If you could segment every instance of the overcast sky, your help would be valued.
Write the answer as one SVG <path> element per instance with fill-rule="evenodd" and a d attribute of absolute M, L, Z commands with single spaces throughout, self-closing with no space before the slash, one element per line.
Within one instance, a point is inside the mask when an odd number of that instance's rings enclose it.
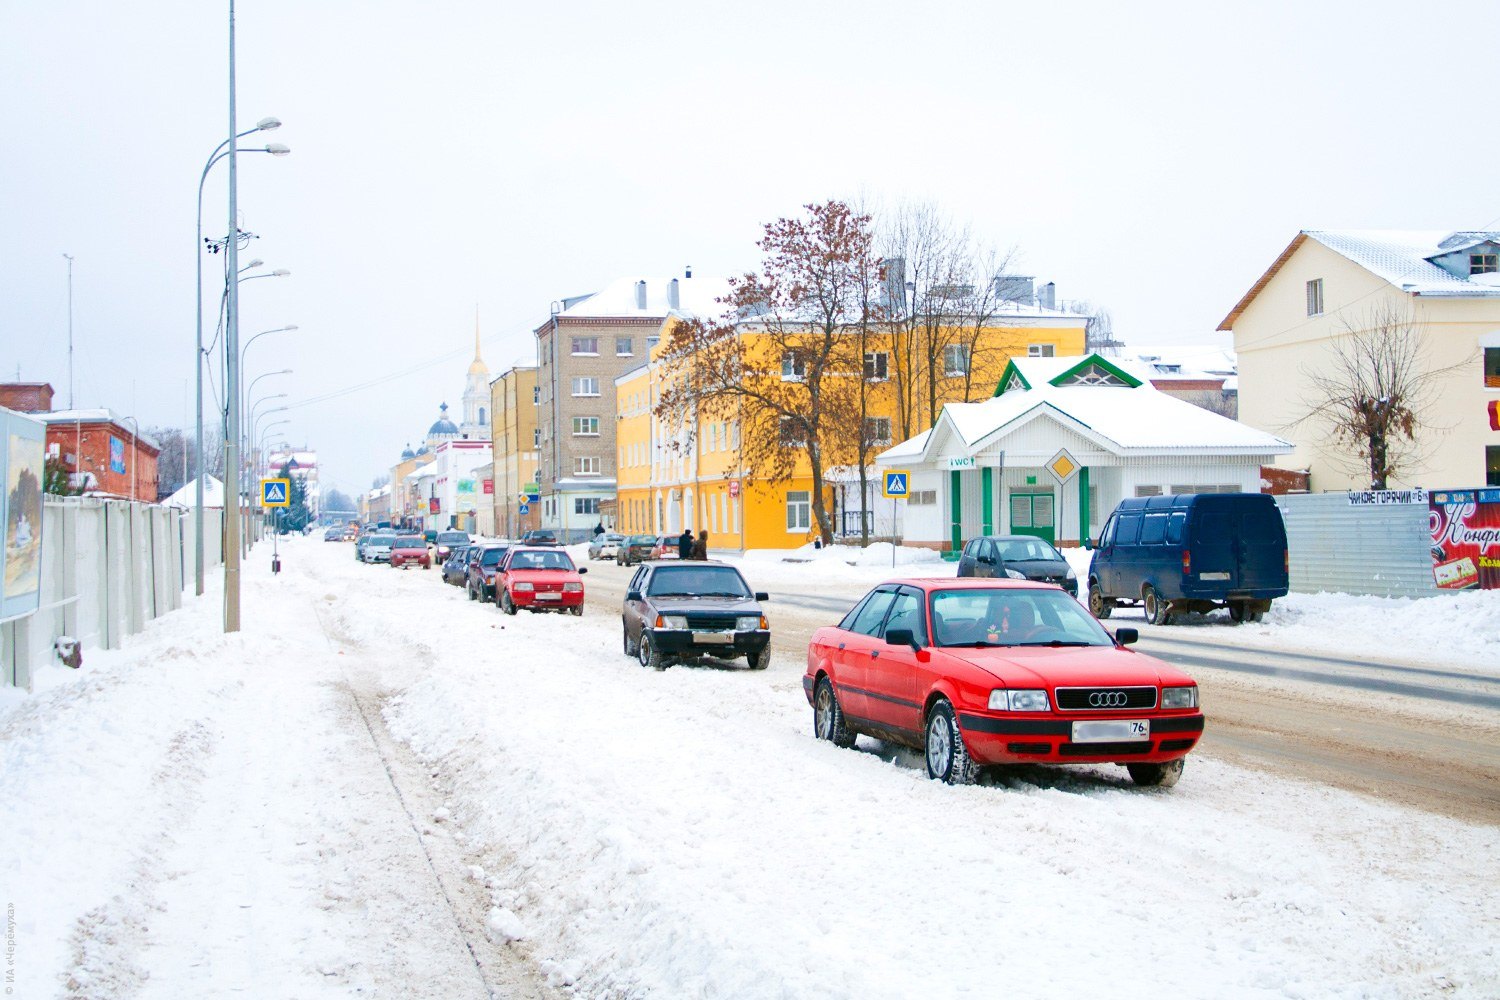
<path fill-rule="evenodd" d="M 1388 3 L 1184 4 L 829 3 L 771 0 L 752 5 L 657 3 L 502 4 L 486 0 L 240 0 L 239 127 L 274 114 L 290 157 L 245 154 L 241 162 L 241 226 L 259 236 L 246 255 L 293 274 L 242 285 L 243 336 L 291 323 L 300 331 L 263 337 L 250 351 L 247 375 L 291 366 L 256 390 L 289 393 L 292 443 L 317 449 L 326 482 L 356 492 L 423 436 L 441 401 L 458 407 L 478 307 L 491 372 L 534 358 L 533 330 L 552 302 L 627 274 L 732 274 L 755 266 L 759 224 L 826 197 L 930 200 L 995 243 L 1020 247 L 1020 270 L 1109 308 L 1125 341 L 1229 343 L 1214 327 L 1300 228 L 1479 228 L 1500 221 L 1500 140 L 1493 83 L 1500 5 Z M 191 423 L 195 197 L 202 164 L 227 131 L 227 0 L 0 0 L 0 376 L 51 381 L 67 406 L 67 252 L 73 256 L 76 402 L 137 415 L 144 426 Z M 208 180 L 204 233 L 226 232 L 226 172 L 222 163 Z M 207 258 L 208 326 L 219 276 Z"/>

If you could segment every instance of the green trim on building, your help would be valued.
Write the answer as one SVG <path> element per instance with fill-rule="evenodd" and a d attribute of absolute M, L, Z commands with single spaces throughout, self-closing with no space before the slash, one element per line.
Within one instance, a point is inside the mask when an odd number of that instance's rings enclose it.
<path fill-rule="evenodd" d="M 1081 359 L 1079 363 L 1071 367 L 1058 376 L 1048 381 L 1051 385 L 1058 386 L 1077 373 L 1082 369 L 1092 366 L 1098 366 L 1118 378 L 1131 388 L 1138 388 L 1143 384 L 1140 380 L 1127 373 L 1098 354 L 1090 354 Z"/>
<path fill-rule="evenodd" d="M 1085 466 L 1078 471 L 1079 512 L 1080 510 L 1080 533 L 1079 538 L 1080 544 L 1086 543 L 1090 538 L 1090 529 L 1091 513 L 1089 505 L 1089 493 L 1090 481 L 1089 468 Z"/>
<path fill-rule="evenodd" d="M 988 466 L 981 467 L 982 502 L 983 506 L 982 517 L 983 535 L 990 535 L 994 533 L 994 516 L 993 475 L 994 469 Z"/>
<path fill-rule="evenodd" d="M 1028 391 L 1032 388 L 1029 382 L 1021 372 L 1012 357 L 1007 364 L 997 384 L 993 397 L 1000 397 L 1006 390 L 1009 382 L 1013 376 L 1018 379 L 1022 387 Z"/>
<path fill-rule="evenodd" d="M 951 534 L 952 550 L 956 552 L 961 550 L 963 546 L 962 531 L 962 484 L 960 471 L 954 469 L 950 474 L 950 508 L 952 521 L 951 528 Z"/>

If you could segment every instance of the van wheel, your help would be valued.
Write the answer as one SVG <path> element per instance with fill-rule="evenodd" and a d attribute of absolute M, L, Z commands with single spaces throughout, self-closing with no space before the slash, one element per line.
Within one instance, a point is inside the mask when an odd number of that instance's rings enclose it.
<path fill-rule="evenodd" d="M 1143 601 L 1146 618 L 1151 624 L 1164 626 L 1170 624 L 1171 614 L 1168 602 L 1162 598 L 1154 588 L 1148 585 L 1143 590 Z"/>
<path fill-rule="evenodd" d="M 1089 609 L 1095 618 L 1102 620 L 1107 619 L 1111 616 L 1114 605 L 1113 600 L 1106 597 L 1099 592 L 1097 580 L 1089 580 Z"/>
<path fill-rule="evenodd" d="M 1257 609 L 1252 609 L 1251 605 L 1246 602 L 1234 602 L 1229 605 L 1230 617 L 1237 624 L 1246 622 L 1255 623 L 1261 621 L 1264 613 Z"/>

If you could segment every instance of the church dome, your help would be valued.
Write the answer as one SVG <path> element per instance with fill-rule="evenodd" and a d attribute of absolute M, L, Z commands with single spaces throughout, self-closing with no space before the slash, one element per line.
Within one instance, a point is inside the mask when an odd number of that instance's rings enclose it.
<path fill-rule="evenodd" d="M 428 432 L 428 438 L 440 436 L 458 436 L 460 432 L 458 426 L 447 417 L 447 406 L 445 402 L 440 408 L 440 417 L 430 428 Z"/>
<path fill-rule="evenodd" d="M 402 461 L 409 460 L 416 457 L 416 453 L 411 449 L 409 443 L 402 452 L 400 457 Z"/>

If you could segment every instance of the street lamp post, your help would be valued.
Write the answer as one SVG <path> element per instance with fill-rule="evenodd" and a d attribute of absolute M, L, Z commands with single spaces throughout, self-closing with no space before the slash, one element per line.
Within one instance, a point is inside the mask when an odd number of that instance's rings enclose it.
<path fill-rule="evenodd" d="M 269 472 L 265 441 L 270 432 L 273 428 L 292 423 L 289 419 L 283 418 L 272 422 L 259 429 L 259 437 L 252 436 L 251 443 L 254 451 L 257 474 L 255 478 L 259 479 L 261 474 Z M 285 407 L 268 411 L 263 416 L 286 409 Z M 262 520 L 265 514 L 262 510 Z"/>
<path fill-rule="evenodd" d="M 249 496 L 250 490 L 255 488 L 258 477 L 258 457 L 254 452 L 252 447 L 255 443 L 252 424 L 242 424 L 247 428 L 243 443 L 245 450 L 245 459 L 242 463 L 243 467 L 239 473 L 239 480 L 245 495 Z M 254 417 L 255 408 L 261 403 L 280 398 L 286 398 L 287 393 L 278 393 L 255 401 L 249 410 L 250 416 Z M 241 541 L 241 550 L 243 555 L 247 555 L 251 543 L 250 532 L 246 531 Z M 262 375 L 253 381 L 246 395 L 249 396 L 255 382 L 266 376 Z M 277 412 L 288 409 L 284 406 L 266 412 Z M 266 374 L 280 374 L 289 373 L 291 369 L 286 369 L 281 372 L 275 372 Z"/>
<path fill-rule="evenodd" d="M 299 328 L 295 325 L 289 325 L 260 332 L 254 335 L 247 340 L 241 349 L 239 358 L 241 371 L 245 371 L 245 363 L 249 347 L 254 341 L 270 333 L 295 331 Z M 241 409 L 241 423 L 243 428 L 245 412 L 243 408 L 243 398 L 237 402 Z M 276 271 L 269 275 L 259 275 L 251 277 L 264 277 L 275 276 Z M 245 441 L 241 443 L 247 445 L 254 442 Z M 249 278 L 243 278 L 239 280 L 252 280 Z"/>

